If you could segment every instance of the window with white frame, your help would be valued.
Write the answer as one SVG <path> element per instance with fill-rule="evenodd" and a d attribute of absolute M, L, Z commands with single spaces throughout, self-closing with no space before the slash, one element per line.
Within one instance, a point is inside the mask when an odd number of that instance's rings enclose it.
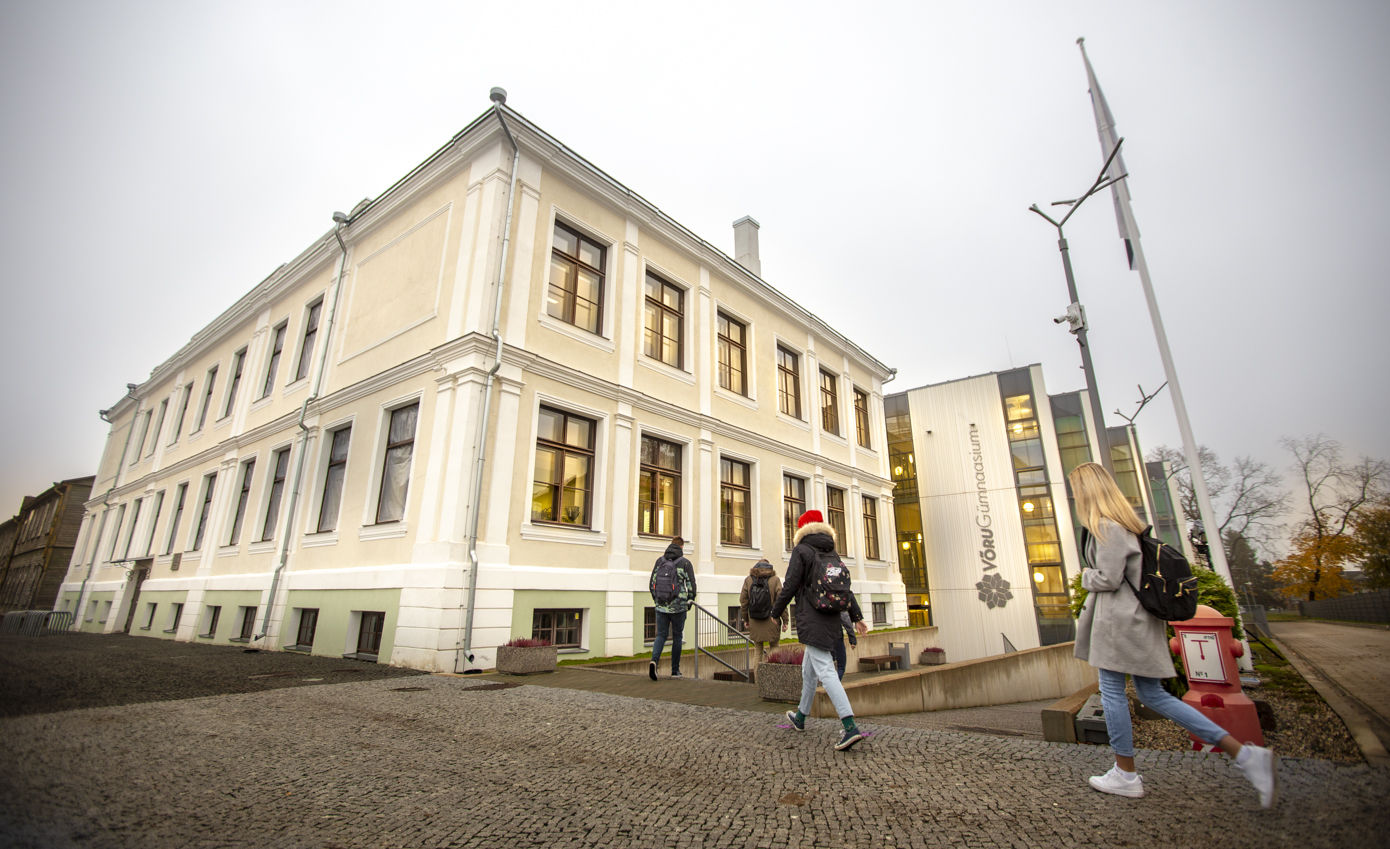
<path fill-rule="evenodd" d="M 750 464 L 729 458 L 720 458 L 720 542 L 726 545 L 752 547 L 751 519 L 752 507 L 752 473 Z"/>
<path fill-rule="evenodd" d="M 820 399 L 821 427 L 824 432 L 839 435 L 840 431 L 837 378 L 830 372 L 821 369 L 819 374 L 820 386 Z"/>
<path fill-rule="evenodd" d="M 842 554 L 849 554 L 849 542 L 846 531 L 846 490 L 832 486 L 826 486 L 827 502 L 826 521 L 834 529 L 836 537 L 836 548 Z"/>
<path fill-rule="evenodd" d="M 267 499 L 267 508 L 263 518 L 263 525 L 261 541 L 273 540 L 276 529 L 288 470 L 290 448 L 286 447 L 275 452 L 272 458 L 272 477 Z"/>
<path fill-rule="evenodd" d="M 605 283 L 605 266 L 606 248 L 567 226 L 557 222 L 554 231 L 547 305 L 547 315 L 598 335 L 602 335 L 602 314 Z"/>
<path fill-rule="evenodd" d="M 640 455 L 638 506 L 638 534 L 644 536 L 669 537 L 681 534 L 681 491 L 682 445 L 645 435 L 641 438 Z"/>
<path fill-rule="evenodd" d="M 133 510 L 130 523 L 127 530 L 125 542 L 122 547 L 121 556 L 122 561 L 129 559 L 130 551 L 138 524 L 142 508 L 144 503 L 144 499 L 136 499 L 133 504 Z"/>
<path fill-rule="evenodd" d="M 880 560 L 880 553 L 878 522 L 878 504 L 877 499 L 867 496 L 863 496 L 863 518 L 865 557 L 870 560 Z"/>
<path fill-rule="evenodd" d="M 185 420 L 188 407 L 190 403 L 191 397 L 194 387 L 191 381 L 190 383 L 184 386 L 181 400 L 179 404 L 179 411 L 173 428 L 172 428 L 168 445 L 174 445 L 180 437 Z"/>
<path fill-rule="evenodd" d="M 168 408 L 168 399 L 164 398 L 160 403 L 153 430 L 149 437 L 146 457 L 152 456 L 155 452 Z"/>
<path fill-rule="evenodd" d="M 223 410 L 220 418 L 225 418 L 232 415 L 241 380 L 246 357 L 247 349 L 243 348 L 234 355 L 232 376 Z"/>
<path fill-rule="evenodd" d="M 143 414 L 138 416 L 139 426 L 139 435 L 138 439 L 132 441 L 129 464 L 134 465 L 140 460 L 153 415 L 153 410 L 146 410 Z"/>
<path fill-rule="evenodd" d="M 874 626 L 886 626 L 888 623 L 888 602 L 872 602 L 872 621 Z"/>
<path fill-rule="evenodd" d="M 391 411 L 375 523 L 380 524 L 400 521 L 404 518 L 419 407 L 418 402 Z"/>
<path fill-rule="evenodd" d="M 238 545 L 248 503 L 249 502 L 254 469 L 256 464 L 254 459 L 243 463 L 241 479 L 234 510 L 231 530 L 227 545 Z"/>
<path fill-rule="evenodd" d="M 221 606 L 209 606 L 205 608 L 204 619 L 204 631 L 200 636 L 207 638 L 212 638 L 216 636 L 217 627 L 220 616 Z"/>
<path fill-rule="evenodd" d="M 176 544 L 179 527 L 184 510 L 188 485 L 186 481 L 178 485 L 176 490 L 174 506 L 164 554 L 171 554 Z"/>
<path fill-rule="evenodd" d="M 797 419 L 801 418 L 800 396 L 799 355 L 778 344 L 776 351 L 777 362 L 779 411 L 783 414 Z"/>
<path fill-rule="evenodd" d="M 154 553 L 154 540 L 158 522 L 162 512 L 162 507 L 165 496 L 165 490 L 160 490 L 155 495 L 148 531 L 143 548 L 144 556 L 148 557 Z"/>
<path fill-rule="evenodd" d="M 542 405 L 539 410 L 535 463 L 533 473 L 532 522 L 559 524 L 588 528 L 592 523 L 591 508 L 596 424 L 593 420 Z"/>
<path fill-rule="evenodd" d="M 296 381 L 308 377 L 312 366 L 312 359 L 314 351 L 323 301 L 319 299 L 309 306 L 305 323 L 305 330 L 302 336 L 299 359 L 296 370 Z"/>
<path fill-rule="evenodd" d="M 666 281 L 649 271 L 646 275 L 644 290 L 644 310 L 645 320 L 643 349 L 644 355 L 678 369 L 684 367 L 684 338 L 685 294 L 684 290 Z"/>
<path fill-rule="evenodd" d="M 745 396 L 749 396 L 747 374 L 747 326 L 720 311 L 717 315 L 717 359 L 718 381 L 720 387 L 731 392 Z"/>
<path fill-rule="evenodd" d="M 126 505 L 123 504 L 118 507 L 113 535 L 111 539 L 106 559 L 107 563 L 115 560 L 119 542 L 120 533 L 124 523 L 124 518 L 126 511 Z"/>
<path fill-rule="evenodd" d="M 197 424 L 194 432 L 202 430 L 205 424 L 207 415 L 212 402 L 213 394 L 216 383 L 218 368 L 219 367 L 215 366 L 206 373 L 205 380 L 205 386 Z"/>
<path fill-rule="evenodd" d="M 321 533 L 336 530 L 339 515 L 352 427 L 348 426 L 335 431 L 332 435 L 317 526 L 317 531 Z"/>
<path fill-rule="evenodd" d="M 871 431 L 868 393 L 856 388 L 853 391 L 854 408 L 857 440 L 859 445 L 867 449 L 872 449 Z"/>
<path fill-rule="evenodd" d="M 783 474 L 784 535 L 785 548 L 790 551 L 794 546 L 794 540 L 797 529 L 797 522 L 801 515 L 806 512 L 806 483 L 805 479 L 791 475 Z"/>
<path fill-rule="evenodd" d="M 273 391 L 282 355 L 287 329 L 287 322 L 283 322 L 274 329 L 274 335 L 271 343 L 270 356 L 262 391 L 260 398 L 268 397 Z"/>
<path fill-rule="evenodd" d="M 217 477 L 215 472 L 204 477 L 204 495 L 199 512 L 191 551 L 200 551 L 203 539 L 206 530 Z"/>

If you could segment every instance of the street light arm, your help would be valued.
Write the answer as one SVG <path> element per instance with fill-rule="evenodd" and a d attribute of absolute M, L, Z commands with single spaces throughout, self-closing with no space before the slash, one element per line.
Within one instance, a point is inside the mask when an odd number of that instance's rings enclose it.
<path fill-rule="evenodd" d="M 1061 224 L 1046 214 L 1035 204 L 1029 207 L 1029 210 L 1034 212 L 1052 224 L 1060 230 Z"/>
<path fill-rule="evenodd" d="M 1076 201 L 1058 226 L 1062 226 L 1080 207 L 1084 201 L 1100 189 L 1111 164 L 1120 151 L 1124 139 L 1120 138 L 1105 162 L 1091 188 Z"/>

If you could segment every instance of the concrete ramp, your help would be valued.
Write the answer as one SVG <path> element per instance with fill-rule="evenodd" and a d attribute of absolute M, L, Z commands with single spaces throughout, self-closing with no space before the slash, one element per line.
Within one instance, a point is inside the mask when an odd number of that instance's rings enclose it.
<path fill-rule="evenodd" d="M 1073 657 L 1074 641 L 1061 644 L 1024 650 L 996 656 L 909 670 L 845 683 L 844 686 L 857 717 L 876 716 L 1015 703 L 1019 702 L 1061 698 L 1098 681 L 1098 671 L 1087 663 Z M 811 716 L 835 718 L 835 710 L 823 690 L 818 690 Z"/>

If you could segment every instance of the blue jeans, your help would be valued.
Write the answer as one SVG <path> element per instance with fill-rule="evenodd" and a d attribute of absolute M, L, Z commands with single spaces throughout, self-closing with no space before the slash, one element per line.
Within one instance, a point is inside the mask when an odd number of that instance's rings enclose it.
<path fill-rule="evenodd" d="M 799 708 L 801 713 L 809 716 L 816 691 L 818 685 L 824 688 L 841 719 L 854 715 L 849 701 L 835 670 L 832 651 L 805 645 L 802 670 L 803 690 Z"/>
<path fill-rule="evenodd" d="M 653 649 L 652 662 L 658 662 L 669 635 L 672 643 L 671 670 L 673 675 L 680 672 L 680 661 L 684 626 L 688 610 L 677 613 L 665 613 L 656 609 L 656 636 Z"/>
<path fill-rule="evenodd" d="M 1228 733 L 1193 707 L 1171 695 L 1163 688 L 1159 679 L 1134 675 L 1133 678 L 1137 694 L 1142 703 L 1166 718 L 1178 724 L 1208 744 L 1216 744 Z M 1099 682 L 1107 730 L 1114 755 L 1124 757 L 1134 757 L 1133 736 L 1124 673 L 1099 669 Z"/>

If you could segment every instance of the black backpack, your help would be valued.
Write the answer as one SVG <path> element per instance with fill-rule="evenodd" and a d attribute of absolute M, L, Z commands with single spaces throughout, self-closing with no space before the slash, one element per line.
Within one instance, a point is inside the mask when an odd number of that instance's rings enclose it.
<path fill-rule="evenodd" d="M 812 568 L 810 579 L 806 585 L 809 602 L 813 608 L 822 613 L 836 615 L 850 609 L 851 586 L 850 572 L 835 552 L 824 552 L 812 549 L 815 553 L 815 562 Z"/>
<path fill-rule="evenodd" d="M 1141 585 L 1136 589 L 1125 576 L 1125 581 L 1146 611 L 1162 621 L 1184 621 L 1195 617 L 1198 602 L 1197 578 L 1193 575 L 1190 564 L 1180 551 L 1152 536 L 1152 526 L 1148 526 L 1138 537 L 1141 550 Z M 1083 528 L 1082 540 L 1083 552 L 1088 551 L 1091 534 Z"/>
<path fill-rule="evenodd" d="M 753 619 L 764 620 L 771 617 L 773 603 L 767 577 L 760 576 L 754 578 L 749 591 L 748 600 L 749 617 Z"/>
<path fill-rule="evenodd" d="M 656 568 L 652 592 L 653 599 L 659 605 L 665 606 L 676 600 L 679 596 L 679 562 L 663 558 Z"/>

